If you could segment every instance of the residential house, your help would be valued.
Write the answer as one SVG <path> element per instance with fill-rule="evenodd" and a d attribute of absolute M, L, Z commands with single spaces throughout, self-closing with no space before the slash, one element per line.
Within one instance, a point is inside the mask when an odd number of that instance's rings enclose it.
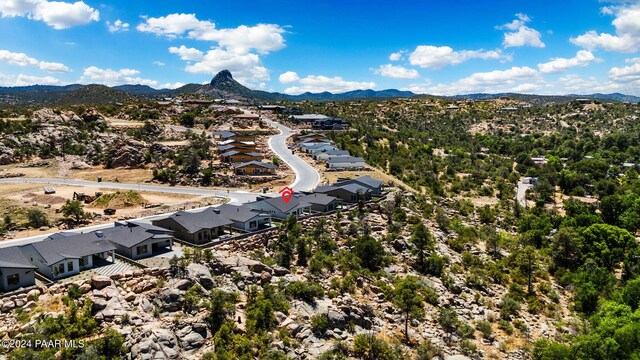
<path fill-rule="evenodd" d="M 236 150 L 231 150 L 220 155 L 223 162 L 238 163 L 248 162 L 251 161 L 255 161 L 260 162 L 263 158 L 263 154 L 255 152 L 250 152 L 246 153 L 240 152 Z"/>
<path fill-rule="evenodd" d="M 311 204 L 295 197 L 291 197 L 289 201 L 286 203 L 282 197 L 278 196 L 278 197 L 262 199 L 244 205 L 258 211 L 271 214 L 271 216 L 280 219 L 286 219 L 293 215 L 300 217 L 311 213 Z"/>
<path fill-rule="evenodd" d="M 195 244 L 204 244 L 225 234 L 225 228 L 231 225 L 232 221 L 220 214 L 219 210 L 213 207 L 196 212 L 179 211 L 165 218 L 152 221 L 153 225 L 173 231 L 176 238 Z"/>
<path fill-rule="evenodd" d="M 322 193 L 310 193 L 312 194 L 304 195 L 299 197 L 300 200 L 311 204 L 311 211 L 314 212 L 327 213 L 335 210 L 342 204 L 342 200 L 336 197 L 332 196 Z"/>
<path fill-rule="evenodd" d="M 35 271 L 37 267 L 31 263 L 27 257 L 22 252 L 18 246 L 10 247 L 0 248 L 0 291 L 5 292 L 27 287 L 35 285 Z"/>
<path fill-rule="evenodd" d="M 329 119 L 329 117 L 325 115 L 319 114 L 305 114 L 301 115 L 292 115 L 288 118 L 296 121 L 312 123 L 315 121 Z"/>
<path fill-rule="evenodd" d="M 227 131 L 217 131 L 212 133 L 213 137 L 222 141 L 230 139 L 237 135 L 235 132 Z"/>
<path fill-rule="evenodd" d="M 316 188 L 314 192 L 319 193 L 323 193 L 340 199 L 344 202 L 349 203 L 356 203 L 359 199 L 368 200 L 371 198 L 372 194 L 371 190 L 368 188 L 358 184 L 346 184 L 339 186 L 335 185 L 327 186 L 320 186 Z"/>
<path fill-rule="evenodd" d="M 259 120 L 260 116 L 256 114 L 252 114 L 244 113 L 245 114 L 240 114 L 233 116 L 233 119 L 236 120 Z"/>
<path fill-rule="evenodd" d="M 382 194 L 383 182 L 373 178 L 369 176 L 362 176 L 352 179 L 339 179 L 334 185 L 339 186 L 350 184 L 357 184 L 366 187 L 371 190 L 373 196 L 381 196 Z"/>
<path fill-rule="evenodd" d="M 334 169 L 361 169 L 365 167 L 365 162 L 363 158 L 359 157 L 343 156 L 337 157 L 331 157 L 326 160 L 327 168 Z"/>
<path fill-rule="evenodd" d="M 304 142 L 328 142 L 328 139 L 327 139 L 325 134 L 321 133 L 308 133 L 310 134 L 298 135 L 295 140 L 296 141 L 301 143 Z"/>
<path fill-rule="evenodd" d="M 36 266 L 39 272 L 50 279 L 58 279 L 78 274 L 81 270 L 88 269 L 106 262 L 107 257 L 111 257 L 111 263 L 115 262 L 115 253 L 116 247 L 108 240 L 100 237 L 95 233 L 76 234 L 70 233 L 58 233 L 50 236 L 42 241 L 32 243 L 19 247 L 32 264 Z"/>
<path fill-rule="evenodd" d="M 338 150 L 338 148 L 334 145 L 330 143 L 304 143 L 302 144 L 301 145 L 301 149 L 307 153 L 312 154 L 312 155 L 317 153 L 330 151 L 334 150 Z"/>
<path fill-rule="evenodd" d="M 345 150 L 329 150 L 329 151 L 317 153 L 313 155 L 313 159 L 320 161 L 325 161 L 329 158 L 334 157 L 351 156 L 350 155 L 349 151 Z"/>
<path fill-rule="evenodd" d="M 230 219 L 232 228 L 243 231 L 254 231 L 270 227 L 271 225 L 271 215 L 263 212 L 257 211 L 245 205 L 238 206 L 227 204 L 223 204 L 216 208 L 224 218 Z"/>
<path fill-rule="evenodd" d="M 250 147 L 255 149 L 256 145 L 255 142 L 251 141 L 240 141 L 233 139 L 227 139 L 229 140 L 222 141 L 217 143 L 217 146 L 220 147 L 228 145 L 239 146 Z"/>
<path fill-rule="evenodd" d="M 162 251 L 168 251 L 172 250 L 174 236 L 172 231 L 167 229 L 144 223 L 132 222 L 115 222 L 114 227 L 94 232 L 98 238 L 103 237 L 111 242 L 115 247 L 118 254 L 134 260 L 155 255 Z"/>
<path fill-rule="evenodd" d="M 261 162 L 257 161 L 249 161 L 249 162 L 234 164 L 233 166 L 235 175 L 267 175 L 271 176 L 276 174 L 276 170 L 278 166 L 268 163 Z"/>
<path fill-rule="evenodd" d="M 230 151 L 236 151 L 240 153 L 249 153 L 256 152 L 255 146 L 248 146 L 240 144 L 234 145 L 236 144 L 232 144 L 228 145 L 220 146 L 217 149 L 220 154 Z"/>
<path fill-rule="evenodd" d="M 329 118 L 331 119 L 320 120 L 314 121 L 312 125 L 312 129 L 323 130 L 349 130 L 349 124 L 345 120 L 338 118 Z"/>

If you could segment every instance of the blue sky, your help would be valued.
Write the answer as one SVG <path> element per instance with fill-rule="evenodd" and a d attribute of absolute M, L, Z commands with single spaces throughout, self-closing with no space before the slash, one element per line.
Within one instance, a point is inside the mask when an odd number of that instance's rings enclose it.
<path fill-rule="evenodd" d="M 0 5 L 0 86 L 44 84 L 95 83 L 111 85 L 139 83 L 156 87 L 176 87 L 186 83 L 205 83 L 222 68 L 231 70 L 235 78 L 251 88 L 290 93 L 397 88 L 416 92 L 447 95 L 480 92 L 515 92 L 549 94 L 616 92 L 640 95 L 640 1 L 554 0 L 527 0 L 433 2 L 421 1 L 323 1 L 307 2 L 283 0 L 207 1 L 134 0 L 105 2 L 90 0 L 1 0 Z"/>

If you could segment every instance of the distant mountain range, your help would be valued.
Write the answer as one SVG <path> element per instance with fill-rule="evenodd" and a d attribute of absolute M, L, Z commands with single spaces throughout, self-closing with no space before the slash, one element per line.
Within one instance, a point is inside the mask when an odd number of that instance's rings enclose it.
<path fill-rule="evenodd" d="M 209 84 L 188 84 L 176 89 L 155 89 L 146 85 L 122 85 L 111 87 L 96 84 L 88 85 L 73 84 L 64 86 L 38 85 L 22 87 L 0 87 L 0 105 L 63 105 L 82 104 L 87 105 L 115 103 L 138 99 L 151 99 L 193 94 L 193 96 L 244 100 L 251 102 L 292 101 L 310 100 L 315 101 L 333 101 L 363 99 L 425 97 L 430 96 L 416 94 L 410 91 L 403 91 L 394 89 L 380 90 L 357 90 L 336 94 L 328 92 L 314 93 L 308 92 L 298 95 L 293 95 L 249 89 L 236 81 L 228 70 L 223 70 L 214 77 Z M 605 101 L 640 102 L 640 97 L 617 93 L 609 94 L 567 95 L 542 95 L 507 93 L 493 94 L 478 93 L 448 97 L 454 99 L 468 99 L 479 100 L 506 97 L 534 103 L 565 102 L 580 98 L 591 98 Z"/>

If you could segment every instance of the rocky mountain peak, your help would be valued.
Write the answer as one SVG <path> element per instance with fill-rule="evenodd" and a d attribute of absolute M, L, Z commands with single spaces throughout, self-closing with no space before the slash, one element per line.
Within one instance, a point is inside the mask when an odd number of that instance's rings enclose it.
<path fill-rule="evenodd" d="M 229 70 L 223 70 L 216 74 L 215 76 L 210 83 L 211 87 L 215 87 L 219 85 L 228 83 L 233 82 L 235 82 L 231 73 Z"/>

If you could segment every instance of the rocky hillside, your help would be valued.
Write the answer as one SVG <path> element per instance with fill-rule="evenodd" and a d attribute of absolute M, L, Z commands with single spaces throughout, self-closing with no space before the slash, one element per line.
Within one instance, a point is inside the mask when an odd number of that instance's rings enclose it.
<path fill-rule="evenodd" d="M 555 338 L 574 331 L 572 318 L 568 312 L 566 292 L 550 278 L 535 278 L 539 293 L 533 301 L 525 296 L 526 284 L 518 274 L 495 268 L 495 257 L 511 257 L 507 250 L 493 252 L 490 245 L 479 239 L 455 250 L 449 245 L 465 231 L 446 233 L 429 220 L 423 222 L 418 205 L 411 195 L 398 193 L 380 204 L 365 205 L 351 211 L 322 218 L 286 222 L 277 230 L 203 251 L 186 251 L 184 258 L 173 258 L 170 268 L 137 270 L 118 275 L 45 288 L 4 300 L 0 317 L 0 334 L 14 338 L 29 338 L 32 333 L 71 336 L 62 328 L 51 334 L 50 318 L 79 330 L 75 337 L 89 340 L 89 349 L 100 348 L 100 339 L 107 338 L 123 346 L 110 349 L 114 357 L 127 353 L 134 359 L 168 358 L 245 359 L 310 359 L 427 359 L 464 354 L 469 358 L 526 359 L 532 341 L 541 338 Z M 33 355 L 25 349 L 9 353 L 10 359 Z M 90 327 L 83 316 L 94 318 L 97 325 Z M 74 315 L 74 309 L 85 309 L 84 316 Z"/>

